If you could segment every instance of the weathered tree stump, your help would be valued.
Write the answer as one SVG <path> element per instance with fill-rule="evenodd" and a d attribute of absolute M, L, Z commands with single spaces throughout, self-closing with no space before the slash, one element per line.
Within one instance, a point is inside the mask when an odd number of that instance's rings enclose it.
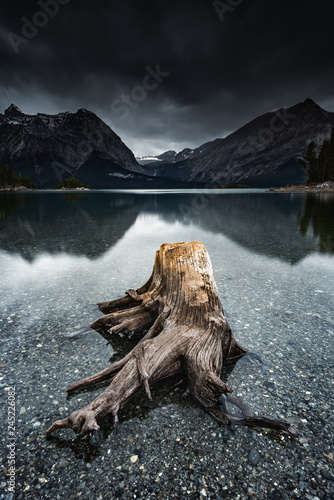
<path fill-rule="evenodd" d="M 181 372 L 186 379 L 190 393 L 197 402 L 217 420 L 225 425 L 232 422 L 252 426 L 259 426 L 284 430 L 293 435 L 298 435 L 287 421 L 271 416 L 238 417 L 227 414 L 223 409 L 224 396 L 232 391 L 220 378 L 223 359 L 237 359 L 247 352 L 235 339 L 225 316 L 218 293 L 209 256 L 203 244 L 199 242 L 163 244 L 156 254 L 153 272 L 148 281 L 137 290 L 127 290 L 127 296 L 117 300 L 98 304 L 99 308 L 105 315 L 93 323 L 91 327 L 99 332 L 107 329 L 110 333 L 125 333 L 150 328 L 134 348 L 121 360 L 116 362 L 104 370 L 72 385 L 67 389 L 69 393 L 105 380 L 112 380 L 106 390 L 87 406 L 74 412 L 67 418 L 57 421 L 47 430 L 46 435 L 60 428 L 70 428 L 77 433 L 89 433 L 100 428 L 98 422 L 108 414 L 112 414 L 114 426 L 118 424 L 118 413 L 135 393 L 144 388 L 148 399 L 152 400 L 150 384 Z"/>

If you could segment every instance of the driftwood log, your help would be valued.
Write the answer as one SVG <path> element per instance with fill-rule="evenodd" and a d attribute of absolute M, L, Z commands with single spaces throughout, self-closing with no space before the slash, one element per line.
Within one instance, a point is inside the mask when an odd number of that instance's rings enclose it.
<path fill-rule="evenodd" d="M 203 244 L 199 242 L 163 244 L 156 254 L 153 272 L 148 281 L 137 290 L 127 290 L 125 298 L 98 304 L 99 308 L 105 314 L 90 326 L 97 331 L 107 330 L 111 333 L 127 333 L 146 328 L 147 332 L 134 348 L 122 359 L 96 374 L 73 384 L 67 389 L 67 393 L 107 380 L 112 380 L 106 390 L 87 406 L 72 413 L 69 417 L 54 423 L 45 433 L 49 434 L 58 429 L 69 428 L 76 433 L 91 433 L 99 428 L 99 422 L 108 414 L 112 414 L 114 427 L 118 424 L 118 413 L 135 393 L 144 388 L 148 399 L 152 400 L 150 385 L 180 372 L 186 379 L 191 396 L 211 415 L 222 424 L 232 423 L 283 430 L 294 436 L 299 435 L 286 420 L 270 416 L 250 416 L 236 417 L 227 413 L 225 402 L 231 390 L 220 378 L 223 359 L 238 359 L 248 351 L 235 340 L 225 316 L 218 293 L 209 256 Z"/>

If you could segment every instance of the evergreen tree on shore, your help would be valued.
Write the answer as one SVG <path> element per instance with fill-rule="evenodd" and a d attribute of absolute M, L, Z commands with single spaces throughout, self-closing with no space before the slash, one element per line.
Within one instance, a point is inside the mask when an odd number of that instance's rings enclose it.
<path fill-rule="evenodd" d="M 19 186 L 23 186 L 31 189 L 36 187 L 28 177 L 24 177 L 18 174 L 5 165 L 0 165 L 0 188 L 14 188 Z"/>
<path fill-rule="evenodd" d="M 330 142 L 329 140 L 325 140 L 322 145 L 319 155 L 318 160 L 318 167 L 319 173 L 318 171 L 319 180 L 324 181 L 326 180 L 326 175 L 328 174 L 329 166 L 328 160 L 329 158 L 329 152 Z"/>
<path fill-rule="evenodd" d="M 77 179 L 73 176 L 74 177 L 63 179 L 62 183 L 58 186 L 52 189 L 72 189 L 83 188 L 90 189 L 89 186 L 83 183 Z"/>
<path fill-rule="evenodd" d="M 307 151 L 304 157 L 302 162 L 305 168 L 307 169 L 308 173 L 308 182 L 315 182 L 319 179 L 317 179 L 318 173 L 318 162 L 316 145 L 314 141 L 312 141 L 308 146 Z"/>
<path fill-rule="evenodd" d="M 328 167 L 327 178 L 330 180 L 334 181 L 334 129 L 332 129 L 331 137 L 329 143 L 329 148 L 327 158 Z"/>
<path fill-rule="evenodd" d="M 331 136 L 329 140 L 328 139 L 324 140 L 319 153 L 317 157 L 317 148 L 315 142 L 313 141 L 309 144 L 305 155 L 302 162 L 308 172 L 308 182 L 315 182 L 334 181 L 334 129 L 332 129 Z"/>

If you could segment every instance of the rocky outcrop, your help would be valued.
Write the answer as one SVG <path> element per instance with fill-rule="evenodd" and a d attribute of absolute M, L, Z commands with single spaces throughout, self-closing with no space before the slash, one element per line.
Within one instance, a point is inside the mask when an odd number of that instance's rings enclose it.
<path fill-rule="evenodd" d="M 75 113 L 66 112 L 55 115 L 50 115 L 39 113 L 35 115 L 28 115 L 12 104 L 0 117 L 0 162 L 6 164 L 22 175 L 29 177 L 37 187 L 51 187 L 61 183 L 64 178 L 74 176 L 83 181 L 80 175 L 93 181 L 98 178 L 98 187 L 113 187 L 113 179 L 117 185 L 120 179 L 143 178 L 147 181 L 144 170 L 137 162 L 132 152 L 110 128 L 99 118 L 93 113 L 85 109 L 80 109 Z M 87 164 L 89 164 L 90 173 L 87 173 Z"/>
<path fill-rule="evenodd" d="M 168 151 L 156 157 L 135 158 L 132 152 L 110 128 L 92 112 L 82 109 L 72 113 L 26 115 L 13 104 L 0 117 L 0 163 L 4 163 L 20 174 L 31 179 L 37 187 L 53 187 L 60 184 L 64 178 L 73 176 L 93 188 L 161 188 L 210 187 L 227 184 L 241 184 L 257 187 L 284 186 L 288 184 L 299 184 L 306 180 L 307 174 L 301 162 L 308 144 L 314 139 L 319 148 L 325 139 L 329 139 L 334 122 L 334 113 L 328 112 L 308 98 L 302 103 L 260 116 L 225 138 L 208 142 L 195 149 L 185 149 L 180 152 Z"/>
<path fill-rule="evenodd" d="M 153 175 L 204 183 L 211 187 L 218 184 L 240 183 L 259 187 L 276 186 L 301 183 L 306 179 L 307 174 L 300 161 L 304 155 L 308 144 L 314 139 L 319 148 L 325 139 L 330 137 L 331 129 L 334 125 L 334 113 L 327 112 L 310 99 L 289 108 L 283 108 L 277 111 L 268 113 L 258 117 L 225 138 L 206 143 L 193 150 L 184 150 L 165 161 L 150 164 L 150 171 Z"/>

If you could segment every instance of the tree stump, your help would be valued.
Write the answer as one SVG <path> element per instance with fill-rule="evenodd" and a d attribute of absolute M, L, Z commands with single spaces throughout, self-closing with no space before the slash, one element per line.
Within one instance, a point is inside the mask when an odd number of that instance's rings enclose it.
<path fill-rule="evenodd" d="M 118 413 L 135 393 L 144 388 L 148 399 L 152 400 L 150 387 L 153 383 L 181 372 L 186 379 L 189 391 L 195 400 L 210 414 L 221 423 L 228 424 L 232 422 L 252 426 L 260 426 L 283 430 L 293 435 L 298 435 L 288 422 L 277 417 L 265 416 L 250 416 L 238 417 L 230 415 L 224 411 L 224 396 L 233 391 L 220 378 L 223 359 L 238 359 L 248 351 L 235 340 L 225 316 L 218 293 L 209 256 L 203 244 L 199 242 L 163 244 L 156 253 L 153 272 L 148 281 L 137 290 L 127 290 L 125 298 L 98 304 L 99 308 L 105 314 L 90 326 L 97 331 L 107 330 L 111 333 L 128 333 L 149 328 L 147 332 L 134 348 L 121 360 L 116 362 L 101 372 L 73 384 L 66 390 L 69 393 L 105 380 L 112 380 L 106 390 L 87 406 L 72 413 L 69 417 L 54 423 L 45 433 L 49 434 L 58 429 L 69 428 L 78 433 L 91 433 L 99 428 L 98 422 L 108 414 L 112 414 L 114 427 L 118 422 Z"/>

